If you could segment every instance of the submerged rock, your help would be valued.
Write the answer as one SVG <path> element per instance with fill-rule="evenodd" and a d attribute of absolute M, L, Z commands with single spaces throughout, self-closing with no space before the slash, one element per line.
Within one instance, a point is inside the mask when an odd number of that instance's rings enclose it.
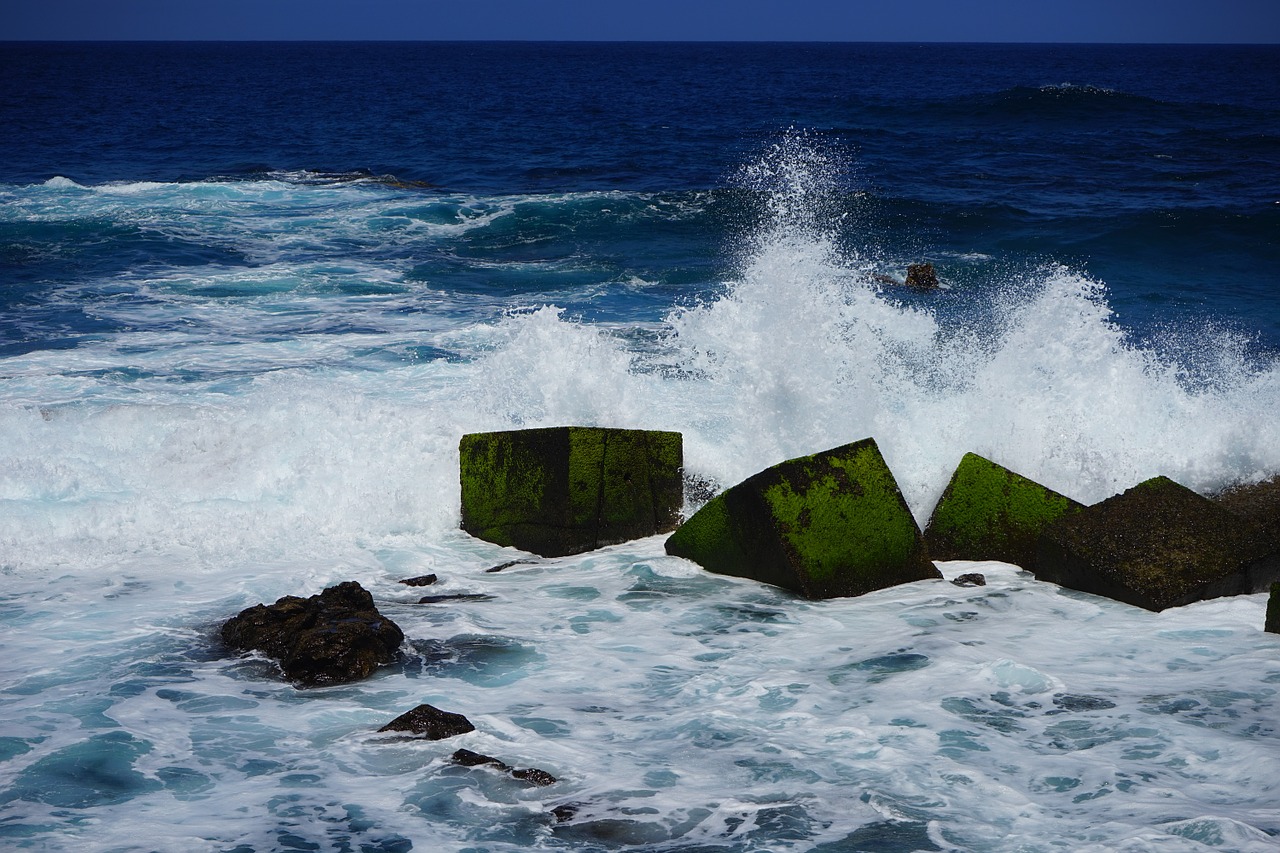
<path fill-rule="evenodd" d="M 463 435 L 460 444 L 460 471 L 463 529 L 477 538 L 547 556 L 563 556 L 675 529 L 682 504 L 682 436 L 674 432 L 576 427 L 561 427 Z"/>
<path fill-rule="evenodd" d="M 666 541 L 666 553 L 695 561 L 711 572 L 753 579 L 785 588 L 814 599 L 857 595 L 901 583 L 943 577 L 929 560 L 921 533 L 873 439 L 867 439 L 821 453 L 791 460 L 764 470 L 710 500 Z"/>
<path fill-rule="evenodd" d="M 424 703 L 397 717 L 379 729 L 378 732 L 401 732 L 419 735 L 431 740 L 439 740 L 474 731 L 475 727 L 464 715 L 441 710 L 429 704 Z"/>
<path fill-rule="evenodd" d="M 225 623 L 221 631 L 222 639 L 233 649 L 259 651 L 278 660 L 286 678 L 304 687 L 354 681 L 368 677 L 379 665 L 393 660 L 404 636 L 399 627 L 377 611 L 371 595 L 356 582 L 344 582 L 306 599 L 286 595 L 271 605 L 260 604 L 245 610 Z"/>
<path fill-rule="evenodd" d="M 958 576 L 950 581 L 952 584 L 963 587 L 986 586 L 986 580 L 984 575 L 980 573 L 967 573 Z"/>
<path fill-rule="evenodd" d="M 992 560 L 1010 563 L 1031 570 L 1035 565 L 1038 539 L 1045 528 L 1065 514 L 1083 509 L 1083 505 L 976 454 L 966 452 L 934 510 L 924 533 L 930 556 L 936 560 Z"/>
<path fill-rule="evenodd" d="M 514 778 L 536 786 L 548 786 L 553 784 L 557 781 L 555 777 L 545 771 L 535 768 L 517 769 L 496 758 L 464 749 L 458 749 L 451 757 L 454 762 L 466 767 L 489 766 L 499 771 L 506 773 Z"/>
<path fill-rule="evenodd" d="M 413 587 L 420 587 L 435 584 L 438 580 L 438 576 L 434 573 L 402 579 L 398 583 Z"/>
<path fill-rule="evenodd" d="M 1039 543 L 1037 566 L 1032 570 L 1037 577 L 1073 589 L 1104 596 L 1156 611 L 1210 598 L 1263 591 L 1280 576 L 1280 556 L 1258 527 L 1166 477 L 1156 477 L 1095 505 L 1063 517 L 1047 527 Z"/>

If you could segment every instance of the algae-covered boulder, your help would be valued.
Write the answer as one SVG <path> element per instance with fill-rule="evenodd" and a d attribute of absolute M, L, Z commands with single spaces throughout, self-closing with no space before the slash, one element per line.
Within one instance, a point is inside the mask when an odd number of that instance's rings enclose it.
<path fill-rule="evenodd" d="M 1032 569 L 1035 563 L 1038 539 L 1045 527 L 1067 513 L 1082 509 L 1083 505 L 978 455 L 968 452 L 962 459 L 934 510 L 924 534 L 930 556 L 936 560 L 997 560 Z"/>
<path fill-rule="evenodd" d="M 563 556 L 675 529 L 682 504 L 682 436 L 675 432 L 577 427 L 557 427 L 464 435 L 460 443 L 462 528 L 474 536 L 505 546 L 512 546 L 544 556 Z"/>
<path fill-rule="evenodd" d="M 943 577 L 928 559 L 922 535 L 873 439 L 867 439 L 821 453 L 790 460 L 758 473 L 709 501 L 666 541 L 666 553 L 695 561 L 711 572 L 753 579 L 785 588 L 814 599 L 857 595 L 906 582 Z"/>
<path fill-rule="evenodd" d="M 1039 543 L 1035 576 L 1062 586 L 1108 597 L 1155 611 L 1210 598 L 1263 591 L 1280 576 L 1280 560 L 1261 528 L 1165 477 L 1156 477 L 1091 507 L 1066 515 L 1046 528 Z"/>

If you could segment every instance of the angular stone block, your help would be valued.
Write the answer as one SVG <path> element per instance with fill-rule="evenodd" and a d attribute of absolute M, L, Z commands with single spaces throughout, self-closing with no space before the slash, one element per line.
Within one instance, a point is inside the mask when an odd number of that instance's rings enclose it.
<path fill-rule="evenodd" d="M 1035 576 L 1062 586 L 1107 597 L 1155 611 L 1210 598 L 1263 591 L 1280 576 L 1280 558 L 1258 526 L 1165 477 L 1155 477 L 1103 502 L 1064 516 L 1047 527 L 1039 542 Z"/>
<path fill-rule="evenodd" d="M 929 560 L 921 533 L 873 439 L 867 439 L 817 454 L 790 460 L 758 473 L 710 500 L 666 541 L 666 553 L 695 561 L 711 572 L 753 579 L 788 589 L 812 599 L 857 595 L 901 583 L 943 577 Z"/>
<path fill-rule="evenodd" d="M 1083 505 L 976 454 L 966 452 L 934 510 L 924 533 L 930 556 L 936 560 L 995 560 L 1014 564 L 1030 570 L 1035 565 L 1038 537 L 1047 525 L 1068 513 L 1083 509 Z"/>
<path fill-rule="evenodd" d="M 463 529 L 477 538 L 551 557 L 573 554 L 674 529 L 682 506 L 682 436 L 675 432 L 577 427 L 559 427 L 463 435 L 460 445 L 460 471 Z"/>

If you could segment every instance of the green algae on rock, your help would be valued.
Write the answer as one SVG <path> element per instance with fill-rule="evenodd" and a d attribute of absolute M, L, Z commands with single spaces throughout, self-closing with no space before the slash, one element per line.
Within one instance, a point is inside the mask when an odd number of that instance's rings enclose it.
<path fill-rule="evenodd" d="M 1040 540 L 1034 573 L 1039 578 L 1073 589 L 1108 597 L 1154 611 L 1211 598 L 1260 592 L 1280 577 L 1280 556 L 1260 527 L 1165 477 L 1156 477 L 1102 502 L 1063 517 L 1047 527 Z"/>
<path fill-rule="evenodd" d="M 942 577 L 927 556 L 923 538 L 874 440 L 870 438 L 814 455 L 788 460 L 758 473 L 712 499 L 679 528 L 666 542 L 666 553 L 695 561 L 711 572 L 752 579 L 785 588 L 812 599 L 853 596 L 902 583 Z"/>
<path fill-rule="evenodd" d="M 1082 509 L 1083 505 L 974 453 L 966 452 L 934 510 L 924 533 L 930 556 L 936 560 L 996 560 L 1032 569 L 1036 560 L 1037 540 L 1046 526 L 1066 514 Z"/>
<path fill-rule="evenodd" d="M 682 435 L 673 432 L 582 427 L 556 427 L 463 435 L 460 444 L 460 469 L 462 528 L 477 538 L 551 557 L 572 554 L 675 529 L 682 504 Z"/>

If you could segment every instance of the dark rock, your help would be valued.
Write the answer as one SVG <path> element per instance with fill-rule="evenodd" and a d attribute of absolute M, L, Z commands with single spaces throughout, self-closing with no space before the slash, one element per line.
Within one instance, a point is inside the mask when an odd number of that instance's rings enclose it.
<path fill-rule="evenodd" d="M 418 587 L 431 585 L 437 582 L 438 578 L 436 574 L 433 573 L 400 580 L 399 583 L 413 587 Z"/>
<path fill-rule="evenodd" d="M 1158 611 L 1208 598 L 1260 592 L 1280 576 L 1280 559 L 1262 529 L 1166 477 L 1156 477 L 1093 506 L 1064 516 L 1046 528 L 1040 540 L 1035 575 L 1040 579 Z"/>
<path fill-rule="evenodd" d="M 1268 632 L 1280 634 L 1280 583 L 1272 583 L 1270 590 L 1265 617 L 1264 630 Z"/>
<path fill-rule="evenodd" d="M 873 439 L 867 439 L 818 454 L 790 460 L 762 471 L 711 499 L 666 541 L 666 553 L 694 560 L 711 572 L 748 578 L 782 587 L 814 599 L 857 595 L 901 583 L 943 577 L 929 560 L 921 533 Z"/>
<path fill-rule="evenodd" d="M 514 769 L 498 759 L 466 749 L 459 749 L 452 754 L 451 760 L 460 765 L 470 767 L 485 765 L 494 767 L 503 771 L 509 771 Z"/>
<path fill-rule="evenodd" d="M 1233 486 L 1213 496 L 1213 500 L 1228 510 L 1257 524 L 1265 530 L 1276 548 L 1280 550 L 1280 475 L 1259 483 Z"/>
<path fill-rule="evenodd" d="M 480 766 L 489 766 L 506 773 L 516 779 L 538 786 L 548 786 L 553 784 L 557 781 L 555 777 L 544 771 L 536 768 L 516 769 L 496 758 L 464 749 L 458 749 L 451 757 L 454 762 L 463 766 L 471 767 Z"/>
<path fill-rule="evenodd" d="M 525 560 L 521 559 L 508 561 L 491 567 L 485 570 L 486 573 L 497 573 L 518 565 L 530 565 L 538 563 L 534 560 Z"/>
<path fill-rule="evenodd" d="M 225 623 L 220 633 L 225 643 L 233 649 L 259 651 L 278 660 L 286 678 L 302 686 L 313 686 L 354 681 L 367 677 L 381 664 L 392 661 L 405 637 L 399 627 L 378 612 L 369 593 L 356 582 L 345 582 L 306 599 L 287 595 L 271 605 L 260 604 L 245 610 Z"/>
<path fill-rule="evenodd" d="M 549 786 L 556 783 L 556 778 L 550 774 L 542 770 L 535 768 L 528 768 L 524 769 L 516 769 L 511 771 L 512 777 L 529 783 L 536 786 Z"/>
<path fill-rule="evenodd" d="M 464 715 L 441 710 L 429 704 L 424 703 L 401 715 L 379 729 L 378 732 L 401 732 L 422 735 L 431 740 L 439 740 L 474 731 L 475 727 L 471 723 Z"/>
<path fill-rule="evenodd" d="M 559 427 L 464 435 L 460 443 L 462 528 L 478 538 L 548 556 L 564 556 L 675 529 L 682 504 L 682 436 L 673 432 L 575 427 Z"/>
<path fill-rule="evenodd" d="M 936 560 L 992 560 L 1010 563 L 1032 570 L 1035 564 L 1038 540 L 1045 527 L 1065 514 L 1083 509 L 1083 505 L 973 453 L 967 453 L 962 459 L 934 510 L 924 533 L 930 556 Z"/>
<path fill-rule="evenodd" d="M 958 576 L 950 581 L 955 585 L 964 587 L 981 586 L 986 586 L 985 576 L 980 573 L 967 573 Z"/>
<path fill-rule="evenodd" d="M 940 285 L 933 263 L 915 263 L 908 265 L 905 284 L 909 287 L 928 290 L 938 288 Z"/>
<path fill-rule="evenodd" d="M 580 807 L 578 804 L 569 803 L 556 806 L 550 811 L 558 824 L 572 820 L 578 814 Z"/>
<path fill-rule="evenodd" d="M 456 593 L 452 594 L 442 594 L 425 596 L 419 599 L 418 604 L 430 604 L 454 601 L 458 602 L 469 601 L 482 601 L 493 600 L 494 596 L 486 594 L 476 593 Z"/>

